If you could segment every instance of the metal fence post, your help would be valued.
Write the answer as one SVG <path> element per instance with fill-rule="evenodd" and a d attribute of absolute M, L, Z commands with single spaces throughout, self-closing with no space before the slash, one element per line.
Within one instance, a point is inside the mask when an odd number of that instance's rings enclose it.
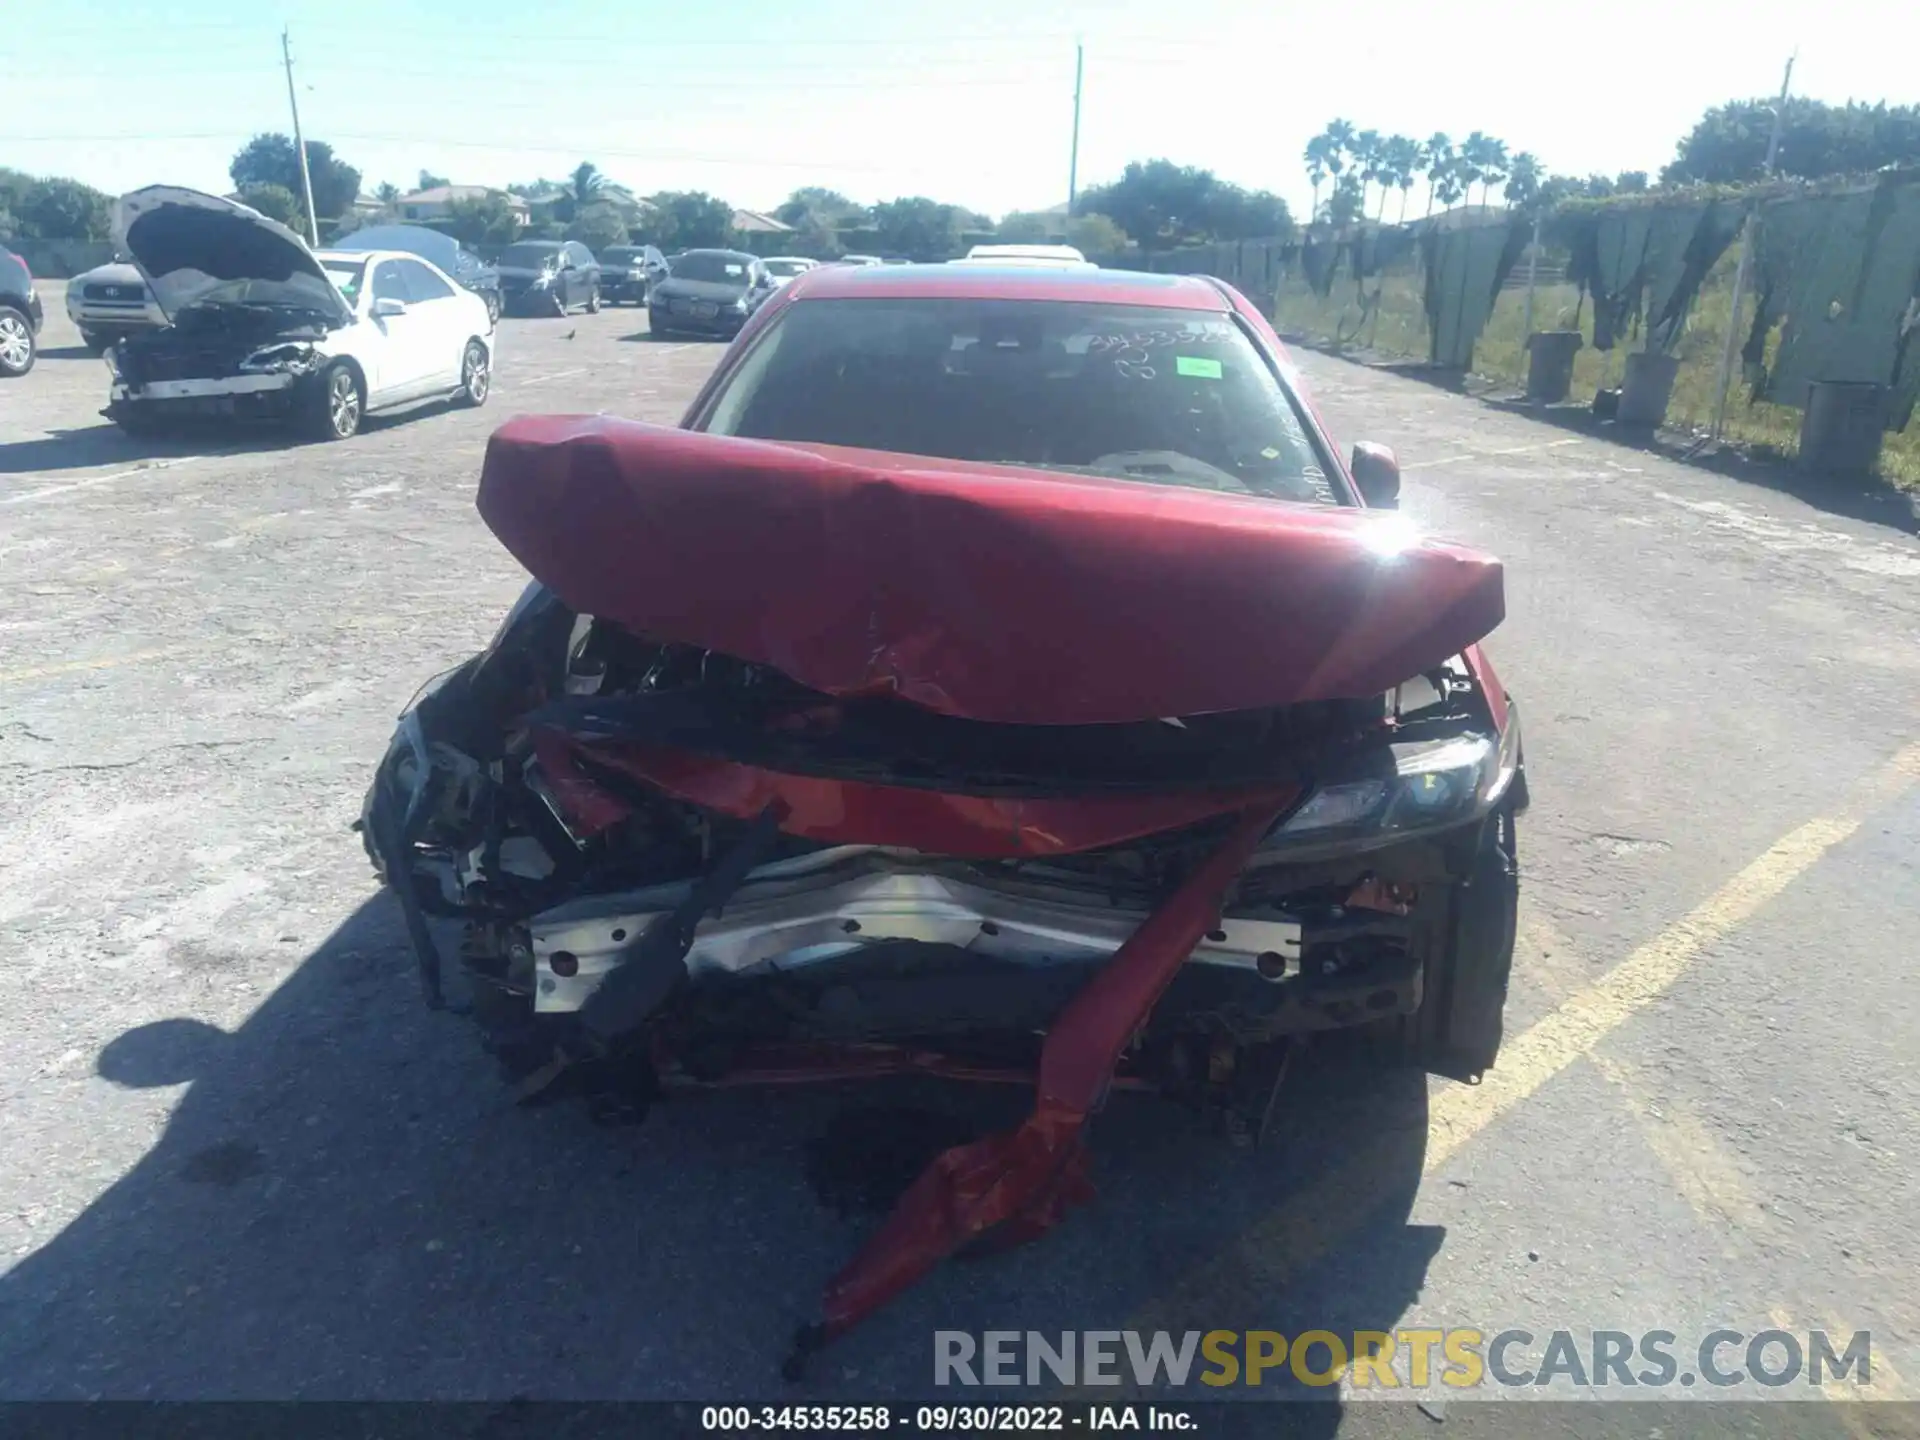
<path fill-rule="evenodd" d="M 1529 260 L 1523 317 L 1523 337 L 1530 337 L 1533 331 L 1534 304 L 1538 262 L 1542 233 L 1542 214 L 1535 212 L 1529 255 Z"/>
<path fill-rule="evenodd" d="M 1749 279 L 1753 249 L 1753 237 L 1758 223 L 1759 201 L 1750 199 L 1741 234 L 1741 245 L 1717 384 L 1715 411 L 1710 437 L 1716 441 L 1722 438 L 1738 341 L 1740 311 Z M 1787 63 L 1765 159 L 1764 176 L 1770 179 L 1773 175 L 1781 141 L 1794 57 L 1790 57 Z"/>

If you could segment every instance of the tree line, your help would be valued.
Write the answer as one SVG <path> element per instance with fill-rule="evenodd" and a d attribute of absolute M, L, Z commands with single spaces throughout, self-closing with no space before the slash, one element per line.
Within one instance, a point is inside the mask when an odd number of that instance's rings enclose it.
<path fill-rule="evenodd" d="M 1280 196 L 1227 183 L 1205 169 L 1158 159 L 1129 164 L 1118 177 L 1076 195 L 1070 211 L 1013 212 L 996 221 L 966 207 L 915 195 L 864 206 L 824 186 L 798 188 L 773 213 L 795 229 L 793 248 L 826 257 L 857 246 L 925 258 L 954 253 L 969 236 L 1013 241 L 1065 241 L 1091 254 L 1290 234 L 1295 222 Z M 1457 142 L 1442 132 L 1421 140 L 1332 121 L 1308 143 L 1302 156 L 1312 193 L 1309 223 L 1383 222 L 1389 203 L 1403 221 L 1417 186 L 1425 185 L 1425 214 L 1464 203 L 1488 205 L 1497 191 L 1508 206 L 1536 210 L 1573 196 L 1604 196 L 1688 183 L 1744 183 L 1760 178 L 1774 118 L 1772 100 L 1740 100 L 1710 108 L 1678 144 L 1674 159 L 1654 178 L 1642 171 L 1580 177 L 1547 173 L 1537 157 L 1477 130 Z M 563 182 L 536 181 L 454 203 L 441 225 L 468 244 L 499 244 L 528 233 L 580 239 L 596 248 L 635 240 L 677 249 L 729 243 L 734 207 L 705 191 L 657 191 L 643 208 L 612 203 L 605 174 L 585 160 Z M 1789 99 L 1784 111 L 1778 173 L 1791 178 L 1820 179 L 1920 164 L 1920 107 Z M 0 167 L 0 239 L 106 240 L 112 198 L 79 180 Z M 298 152 L 288 136 L 262 133 L 239 149 L 228 168 L 236 196 L 298 231 L 306 225 Z M 363 176 L 322 140 L 305 142 L 314 206 L 325 230 L 337 230 L 351 216 Z M 553 194 L 535 227 L 522 227 L 507 195 Z M 388 219 L 397 216 L 401 191 L 389 182 L 373 191 Z M 448 182 L 423 170 L 417 189 Z"/>

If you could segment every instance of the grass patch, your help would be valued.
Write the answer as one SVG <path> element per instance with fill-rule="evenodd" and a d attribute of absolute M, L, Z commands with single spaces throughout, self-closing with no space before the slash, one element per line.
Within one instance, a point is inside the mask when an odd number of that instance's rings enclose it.
<path fill-rule="evenodd" d="M 1320 341 L 1371 349 L 1389 355 L 1424 361 L 1430 349 L 1421 275 L 1416 264 L 1367 283 L 1381 286 L 1377 315 L 1366 315 L 1350 277 L 1337 278 L 1330 297 L 1317 296 L 1295 269 L 1280 285 L 1275 311 L 1278 328 Z M 1666 420 L 1670 427 L 1704 432 L 1711 427 L 1720 355 L 1730 316 L 1737 251 L 1731 248 L 1709 272 L 1675 352 L 1681 362 Z M 1580 328 L 1587 342 L 1575 359 L 1572 397 L 1585 399 L 1604 385 L 1620 384 L 1626 348 L 1603 352 L 1592 349 L 1592 306 L 1581 306 L 1576 286 L 1540 284 L 1534 296 L 1534 329 Z M 1504 289 L 1474 351 L 1474 373 L 1518 388 L 1525 382 L 1525 287 Z M 1727 414 L 1727 438 L 1742 445 L 1792 458 L 1797 454 L 1801 412 L 1794 407 L 1751 401 L 1751 391 L 1736 368 Z M 1902 488 L 1920 489 L 1920 426 L 1910 425 L 1907 431 L 1886 434 L 1879 474 Z M 1743 300 L 1740 334 L 1752 323 L 1752 292 Z M 1778 331 L 1769 340 L 1769 356 L 1778 343 Z"/>

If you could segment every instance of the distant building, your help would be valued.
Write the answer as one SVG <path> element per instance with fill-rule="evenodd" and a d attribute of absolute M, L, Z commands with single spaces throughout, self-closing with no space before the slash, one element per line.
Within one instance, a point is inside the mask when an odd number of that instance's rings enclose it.
<path fill-rule="evenodd" d="M 473 201 L 496 195 L 504 198 L 514 215 L 516 225 L 525 226 L 530 220 L 530 203 L 521 197 L 485 186 L 449 185 L 435 187 L 403 195 L 396 204 L 401 218 L 412 223 L 448 218 L 454 202 Z"/>
<path fill-rule="evenodd" d="M 730 226 L 735 232 L 743 234 L 778 234 L 791 233 L 794 228 L 769 215 L 747 210 L 734 210 Z"/>

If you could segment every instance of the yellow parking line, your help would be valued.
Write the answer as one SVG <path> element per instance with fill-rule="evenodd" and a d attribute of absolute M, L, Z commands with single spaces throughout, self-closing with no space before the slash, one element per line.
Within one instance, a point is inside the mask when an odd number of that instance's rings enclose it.
<path fill-rule="evenodd" d="M 1856 830 L 1866 817 L 1920 780 L 1920 742 L 1906 747 L 1860 782 L 1831 814 L 1805 823 L 1774 844 L 1675 924 L 1639 948 L 1601 978 L 1578 989 L 1537 1023 L 1505 1044 L 1497 1067 L 1477 1086 L 1445 1086 L 1432 1098 L 1423 1173 L 1431 1175 L 1497 1119 L 1527 1100 L 1635 1014 L 1669 991 L 1700 952 L 1745 922 Z M 1126 1324 L 1136 1330 L 1179 1329 L 1194 1315 L 1230 1315 L 1236 1308 L 1264 1303 L 1296 1271 L 1365 1221 L 1366 1199 L 1394 1181 L 1401 1136 L 1376 1136 L 1250 1227 L 1214 1259 L 1196 1268 Z M 1702 1183 L 1702 1198 L 1721 1204 L 1737 1193 L 1723 1176 Z"/>
<path fill-rule="evenodd" d="M 1868 814 L 1903 793 L 1920 775 L 1920 742 L 1906 747 L 1862 782 L 1833 813 L 1807 822 L 1775 843 L 1677 923 L 1638 949 L 1597 981 L 1585 987 L 1503 1048 L 1498 1065 L 1478 1086 L 1446 1088 L 1434 1099 L 1427 1169 L 1441 1165 L 1494 1120 L 1528 1098 L 1632 1016 L 1665 994 L 1702 950 L 1719 941 L 1763 908 L 1837 845 L 1851 836 Z"/>

